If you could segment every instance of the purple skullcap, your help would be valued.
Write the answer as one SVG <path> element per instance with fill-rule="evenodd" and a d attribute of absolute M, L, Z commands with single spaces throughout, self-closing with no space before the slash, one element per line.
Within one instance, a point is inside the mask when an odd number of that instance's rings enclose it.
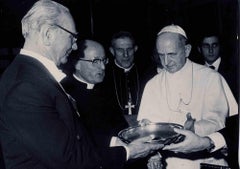
<path fill-rule="evenodd" d="M 186 33 L 185 32 L 180 26 L 176 25 L 169 25 L 167 26 L 166 26 L 160 30 L 161 31 L 157 34 L 159 37 L 160 34 L 168 32 L 173 33 L 181 34 L 183 36 L 187 39 L 188 39 Z"/>

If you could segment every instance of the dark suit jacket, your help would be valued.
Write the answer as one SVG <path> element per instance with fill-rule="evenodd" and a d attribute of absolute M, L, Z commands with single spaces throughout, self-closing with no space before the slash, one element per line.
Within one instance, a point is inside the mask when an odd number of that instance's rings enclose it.
<path fill-rule="evenodd" d="M 113 149 L 105 149 L 105 155 L 99 155 L 92 145 L 92 141 L 89 139 L 88 134 L 81 123 L 81 119 L 77 116 L 67 96 L 53 77 L 41 63 L 35 59 L 22 55 L 18 55 L 2 76 L 0 84 L 0 136 L 6 168 L 17 169 L 84 169 L 99 168 L 103 166 L 110 168 L 119 167 L 123 165 L 125 161 L 126 155 L 124 148 L 120 147 Z M 113 154 L 118 154 L 118 159 L 112 159 Z"/>
<path fill-rule="evenodd" d="M 238 101 L 239 93 L 239 79 L 238 68 L 234 65 L 236 64 L 232 64 L 222 59 L 219 66 L 218 72 L 224 77 L 228 84 L 236 100 Z"/>
<path fill-rule="evenodd" d="M 117 109 L 117 105 L 109 95 L 109 91 L 105 91 L 105 89 L 100 87 L 99 85 L 95 85 L 93 89 L 87 89 L 87 85 L 77 80 L 71 75 L 69 75 L 61 81 L 61 83 L 68 94 L 70 94 L 76 101 L 78 109 L 82 119 L 88 130 L 91 134 L 96 144 L 100 146 L 109 146 L 110 140 L 112 136 L 117 136 L 119 131 L 123 129 L 128 127 L 128 124 L 123 115 L 122 112 Z"/>
<path fill-rule="evenodd" d="M 226 127 L 219 131 L 224 137 L 228 148 L 228 155 L 226 160 L 227 160 L 231 169 L 239 169 L 238 159 L 238 155 L 239 145 L 238 146 L 239 140 L 239 115 L 236 115 L 229 117 L 226 122 Z"/>

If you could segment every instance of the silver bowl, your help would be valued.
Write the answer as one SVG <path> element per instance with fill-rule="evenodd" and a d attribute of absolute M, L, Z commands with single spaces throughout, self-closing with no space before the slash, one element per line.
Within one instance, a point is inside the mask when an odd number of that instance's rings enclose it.
<path fill-rule="evenodd" d="M 181 125 L 173 123 L 150 123 L 150 124 L 142 126 L 139 125 L 132 127 L 127 128 L 122 130 L 118 133 L 118 137 L 124 142 L 126 143 L 130 143 L 135 140 L 141 138 L 145 137 L 150 136 L 148 143 L 158 143 L 166 145 L 174 142 L 174 143 L 182 141 L 183 137 L 184 136 L 179 134 L 175 132 L 174 132 L 173 128 L 184 128 Z"/>

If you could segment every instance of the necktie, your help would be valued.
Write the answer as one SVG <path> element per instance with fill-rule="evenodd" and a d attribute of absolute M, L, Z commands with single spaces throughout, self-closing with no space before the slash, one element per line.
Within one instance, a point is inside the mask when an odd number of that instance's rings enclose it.
<path fill-rule="evenodd" d="M 208 67 L 210 68 L 214 70 L 215 70 L 215 66 L 211 65 Z"/>

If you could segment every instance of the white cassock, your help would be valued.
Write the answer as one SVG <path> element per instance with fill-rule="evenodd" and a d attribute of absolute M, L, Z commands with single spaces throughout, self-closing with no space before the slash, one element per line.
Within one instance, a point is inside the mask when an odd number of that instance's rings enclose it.
<path fill-rule="evenodd" d="M 186 63 L 182 69 L 175 73 L 170 73 L 164 70 L 151 79 L 146 85 L 143 93 L 137 120 L 148 119 L 153 122 L 166 122 L 175 123 L 183 125 L 186 120 L 186 115 L 189 111 L 192 117 L 196 119 L 195 126 L 195 133 L 201 136 L 205 136 L 225 127 L 225 120 L 228 115 L 230 109 L 223 85 L 224 79 L 219 73 L 203 65 L 197 64 L 187 59 Z M 191 169 L 200 169 L 200 162 L 206 162 L 224 165 L 227 165 L 223 159 L 215 163 L 215 159 L 208 159 L 192 160 L 176 158 L 169 158 L 166 160 L 167 164 L 167 169 L 174 169 L 178 168 Z"/>

